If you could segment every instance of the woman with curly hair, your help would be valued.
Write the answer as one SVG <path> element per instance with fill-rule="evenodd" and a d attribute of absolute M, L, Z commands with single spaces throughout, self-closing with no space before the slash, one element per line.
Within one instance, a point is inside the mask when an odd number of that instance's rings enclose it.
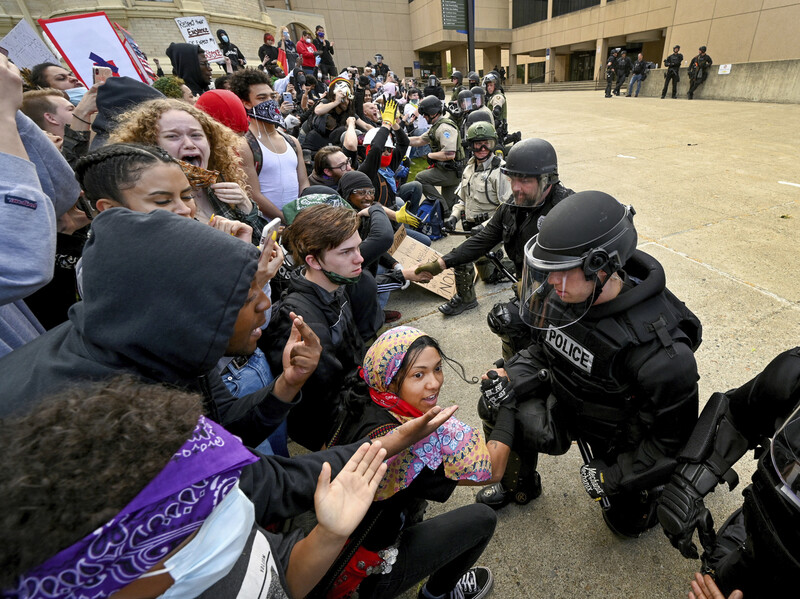
<path fill-rule="evenodd" d="M 212 216 L 216 215 L 246 223 L 253 228 L 252 242 L 258 244 L 265 223 L 256 206 L 248 196 L 246 179 L 237 151 L 241 140 L 234 132 L 194 107 L 182 101 L 173 99 L 157 99 L 143 103 L 119 117 L 119 124 L 110 137 L 111 142 L 131 142 L 157 145 L 165 150 L 180 163 L 194 188 L 198 219 L 210 220 Z"/>

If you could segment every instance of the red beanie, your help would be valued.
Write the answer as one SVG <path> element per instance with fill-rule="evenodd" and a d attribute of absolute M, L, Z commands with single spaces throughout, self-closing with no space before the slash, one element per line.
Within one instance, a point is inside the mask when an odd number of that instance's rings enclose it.
<path fill-rule="evenodd" d="M 225 125 L 234 131 L 241 134 L 248 130 L 249 121 L 244 107 L 241 100 L 232 91 L 224 90 L 211 90 L 202 94 L 195 104 L 195 107 L 201 110 L 219 122 Z"/>

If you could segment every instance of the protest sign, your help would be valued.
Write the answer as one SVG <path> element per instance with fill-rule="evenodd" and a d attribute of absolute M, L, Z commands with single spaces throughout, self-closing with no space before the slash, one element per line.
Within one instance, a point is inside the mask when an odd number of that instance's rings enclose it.
<path fill-rule="evenodd" d="M 174 18 L 186 42 L 192 44 L 200 46 L 205 52 L 207 60 L 211 62 L 224 63 L 224 57 L 213 36 L 205 17 L 200 16 Z"/>
<path fill-rule="evenodd" d="M 97 12 L 51 19 L 38 19 L 39 24 L 61 54 L 77 78 L 87 87 L 91 87 L 93 83 L 93 66 L 97 64 L 118 69 L 115 75 L 130 77 L 137 80 L 143 80 L 135 66 L 134 61 L 120 40 L 105 12 Z"/>
<path fill-rule="evenodd" d="M 409 237 L 404 237 L 400 243 L 392 253 L 393 257 L 406 268 L 428 263 L 441 257 L 440 253 Z M 456 292 L 454 270 L 450 268 L 445 270 L 427 283 L 414 283 L 448 300 L 452 298 Z"/>
<path fill-rule="evenodd" d="M 47 47 L 27 21 L 21 20 L 0 42 L 0 46 L 8 52 L 8 57 L 20 68 L 31 68 L 38 64 L 48 62 L 61 67 L 60 62 Z"/>

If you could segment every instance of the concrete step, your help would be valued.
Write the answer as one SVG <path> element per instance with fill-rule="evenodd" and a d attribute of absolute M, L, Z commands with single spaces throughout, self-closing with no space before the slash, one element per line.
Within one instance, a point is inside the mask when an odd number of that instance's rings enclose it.
<path fill-rule="evenodd" d="M 605 82 L 599 83 L 595 81 L 571 81 L 567 82 L 544 83 L 522 84 L 516 84 L 506 87 L 506 91 L 517 92 L 541 92 L 545 91 L 549 92 L 556 91 L 586 91 L 600 89 L 597 85 L 604 86 Z"/>

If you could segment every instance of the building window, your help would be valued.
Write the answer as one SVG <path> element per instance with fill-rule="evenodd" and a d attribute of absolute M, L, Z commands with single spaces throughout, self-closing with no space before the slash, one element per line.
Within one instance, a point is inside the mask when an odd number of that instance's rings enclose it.
<path fill-rule="evenodd" d="M 548 4 L 547 0 L 514 0 L 512 7 L 512 27 L 515 28 L 524 26 L 533 23 L 547 20 L 547 12 Z"/>
<path fill-rule="evenodd" d="M 600 0 L 553 0 L 553 5 L 552 16 L 555 17 L 573 12 L 600 5 Z"/>

